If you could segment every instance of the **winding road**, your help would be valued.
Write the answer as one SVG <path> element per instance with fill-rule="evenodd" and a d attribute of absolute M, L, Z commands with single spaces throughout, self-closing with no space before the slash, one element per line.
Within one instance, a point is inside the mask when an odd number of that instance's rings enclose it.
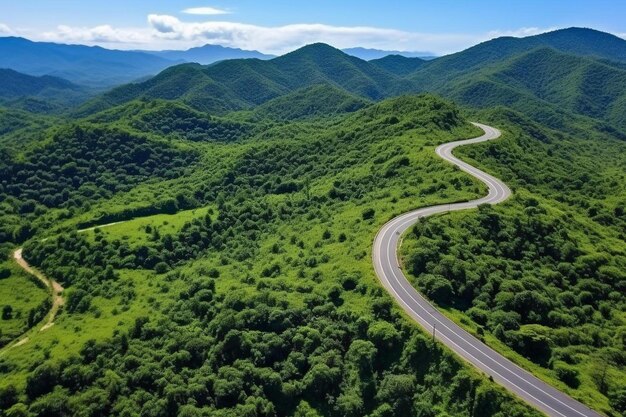
<path fill-rule="evenodd" d="M 452 155 L 452 151 L 457 147 L 497 139 L 500 135 L 500 131 L 490 126 L 473 123 L 485 132 L 481 137 L 465 140 L 461 140 L 440 145 L 436 150 L 437 155 L 486 184 L 489 190 L 488 195 L 480 199 L 464 202 L 426 207 L 400 215 L 387 223 L 380 229 L 374 241 L 372 257 L 376 273 L 384 286 L 406 312 L 428 332 L 432 332 L 437 339 L 473 365 L 491 377 L 498 383 L 528 403 L 549 416 L 560 417 L 600 417 L 601 415 L 537 378 L 501 355 L 464 330 L 442 314 L 428 301 L 414 289 L 402 272 L 397 253 L 402 234 L 417 222 L 420 218 L 436 214 L 475 208 L 482 204 L 497 204 L 510 197 L 511 191 L 502 181 L 464 162 Z"/>

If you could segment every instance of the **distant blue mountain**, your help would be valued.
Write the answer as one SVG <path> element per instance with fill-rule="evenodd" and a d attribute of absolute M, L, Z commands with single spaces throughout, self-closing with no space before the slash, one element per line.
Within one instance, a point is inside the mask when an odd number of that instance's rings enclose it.
<path fill-rule="evenodd" d="M 89 92 L 79 86 L 61 78 L 50 76 L 31 76 L 9 69 L 0 69 L 0 105 L 37 112 L 45 112 L 60 111 L 70 106 L 78 104 L 89 97 Z"/>
<path fill-rule="evenodd" d="M 0 37 L 0 68 L 9 68 L 26 74 L 38 76 L 49 75 L 63 78 L 78 84 L 105 88 L 134 80 L 138 78 L 157 73 L 174 63 L 172 61 L 149 54 L 138 52 L 111 50 L 95 46 L 71 45 L 42 42 L 34 42 L 20 37 Z"/>
<path fill-rule="evenodd" d="M 10 69 L 0 69 L 0 98 L 9 99 L 25 96 L 35 96 L 46 93 L 48 91 L 54 92 L 64 90 L 77 92 L 82 91 L 80 87 L 66 80 L 57 77 L 49 76 L 41 76 L 41 77 L 26 75 Z"/>
<path fill-rule="evenodd" d="M 0 68 L 9 68 L 25 74 L 36 76 L 48 75 L 62 78 L 80 85 L 99 88 L 107 88 L 152 76 L 173 65 L 188 62 L 197 62 L 203 64 L 208 64 L 228 59 L 245 58 L 269 59 L 273 57 L 256 51 L 250 51 L 213 45 L 207 45 L 183 51 L 131 51 L 113 50 L 95 46 L 73 45 L 44 42 L 34 42 L 20 37 L 0 37 Z"/>
<path fill-rule="evenodd" d="M 371 48 L 354 47 L 341 50 L 345 53 L 349 55 L 354 56 L 367 61 L 371 60 L 378 59 L 391 55 L 396 55 L 403 56 L 409 58 L 414 58 L 431 59 L 435 57 L 435 54 L 431 52 L 414 52 L 389 50 L 369 49 Z"/>
<path fill-rule="evenodd" d="M 255 58 L 260 59 L 270 59 L 275 56 L 261 53 L 257 51 L 244 50 L 237 48 L 223 47 L 225 46 L 207 44 L 206 45 L 185 50 L 146 51 L 140 51 L 173 61 L 179 61 L 199 63 L 204 65 L 228 59 Z"/>

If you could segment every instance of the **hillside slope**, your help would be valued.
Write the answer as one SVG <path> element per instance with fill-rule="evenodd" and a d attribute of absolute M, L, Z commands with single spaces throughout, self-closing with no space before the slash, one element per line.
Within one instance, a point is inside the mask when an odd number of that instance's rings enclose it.
<path fill-rule="evenodd" d="M 217 113 L 222 113 L 233 110 L 250 108 L 282 95 L 307 87 L 319 84 L 329 84 L 343 89 L 348 93 L 368 99 L 376 100 L 405 91 L 410 91 L 412 83 L 367 62 L 348 55 L 325 44 L 314 44 L 277 58 L 265 61 L 254 59 L 224 61 L 208 66 L 189 64 L 181 65 L 169 68 L 150 80 L 136 84 L 131 84 L 117 88 L 97 98 L 79 110 L 79 114 L 88 114 L 138 98 L 161 99 L 179 99 L 196 109 Z"/>
<path fill-rule="evenodd" d="M 565 112 L 601 120 L 616 129 L 626 131 L 626 117 L 623 112 L 626 107 L 626 69 L 608 62 L 562 53 L 550 48 L 539 48 L 484 68 L 479 71 L 461 76 L 448 83 L 439 90 L 443 94 L 468 105 L 482 107 L 505 105 L 539 117 L 548 113 L 557 114 Z"/>
<path fill-rule="evenodd" d="M 0 69 L 0 98 L 8 99 L 26 96 L 38 96 L 36 95 L 50 96 L 64 90 L 76 92 L 82 91 L 80 87 L 66 80 L 57 77 L 47 76 L 38 77 L 26 75 L 10 69 Z"/>
<path fill-rule="evenodd" d="M 293 120 L 324 116 L 329 116 L 357 111 L 371 103 L 370 101 L 348 93 L 344 90 L 338 88 L 327 84 L 321 84 L 300 89 L 288 94 L 273 99 L 257 107 L 253 111 L 255 117 L 261 119 L 266 118 L 278 120 Z"/>
<path fill-rule="evenodd" d="M 626 41 L 611 34 L 590 29 L 580 28 L 569 28 L 523 38 L 503 37 L 484 42 L 463 51 L 428 61 L 409 77 L 425 89 L 442 88 L 444 84 L 461 75 L 473 72 L 487 65 L 493 64 L 510 58 L 518 54 L 525 53 L 540 47 L 549 47 L 559 51 L 571 54 L 620 62 L 626 62 Z"/>
<path fill-rule="evenodd" d="M 382 58 L 376 59 L 369 61 L 372 64 L 387 71 L 397 75 L 404 76 L 416 71 L 419 68 L 428 61 L 417 57 L 406 57 L 399 55 L 389 55 Z"/>
<path fill-rule="evenodd" d="M 85 101 L 90 95 L 89 91 L 66 80 L 57 77 L 47 76 L 36 77 L 24 74 L 8 69 L 0 69 L 0 103 L 13 108 L 42 113 L 63 110 Z"/>

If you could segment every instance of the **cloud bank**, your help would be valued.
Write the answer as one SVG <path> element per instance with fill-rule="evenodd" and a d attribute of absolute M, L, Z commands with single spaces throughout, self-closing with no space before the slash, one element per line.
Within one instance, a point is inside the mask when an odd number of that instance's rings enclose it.
<path fill-rule="evenodd" d="M 303 23 L 278 26 L 265 26 L 229 21 L 184 21 L 175 16 L 160 14 L 149 14 L 146 27 L 119 28 L 107 24 L 94 27 L 76 27 L 61 25 L 54 30 L 43 33 L 19 33 L 32 39 L 69 43 L 78 43 L 123 49 L 184 49 L 209 43 L 276 54 L 282 54 L 313 42 L 324 42 L 339 48 L 361 47 L 391 50 L 416 51 L 430 51 L 436 54 L 445 54 L 461 50 L 480 42 L 500 36 L 526 36 L 541 33 L 554 28 L 523 28 L 511 31 L 496 30 L 482 33 L 426 33 L 367 26 L 337 26 L 315 23 Z M 224 10 L 207 7 L 199 7 L 184 10 L 189 14 L 223 14 Z M 11 30 L 5 25 L 0 24 L 0 33 Z"/>

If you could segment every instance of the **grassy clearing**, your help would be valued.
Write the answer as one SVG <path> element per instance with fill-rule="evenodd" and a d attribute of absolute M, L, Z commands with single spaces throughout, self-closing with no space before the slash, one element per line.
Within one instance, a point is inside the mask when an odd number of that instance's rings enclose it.
<path fill-rule="evenodd" d="M 138 316 L 142 316 L 149 312 L 153 319 L 157 319 L 162 315 L 161 308 L 170 298 L 169 291 L 175 292 L 180 289 L 174 284 L 166 282 L 164 277 L 145 271 L 127 270 L 120 272 L 120 282 L 133 288 L 135 295 L 131 302 L 126 302 L 120 297 L 105 298 L 100 296 L 94 298 L 89 312 L 82 314 L 68 314 L 62 311 L 57 317 L 54 325 L 42 332 L 35 328 L 26 334 L 30 341 L 22 345 L 14 347 L 0 355 L 0 361 L 9 357 L 11 365 L 22 371 L 10 373 L 3 379 L 3 383 L 23 386 L 29 367 L 51 358 L 59 359 L 78 354 L 88 340 L 102 341 L 107 339 L 117 332 L 127 330 Z"/>
<path fill-rule="evenodd" d="M 168 234 L 172 235 L 180 231 L 184 224 L 194 219 L 203 217 L 207 214 L 214 216 L 214 208 L 204 207 L 199 209 L 185 210 L 181 211 L 175 214 L 161 214 L 134 219 L 109 226 L 101 228 L 97 227 L 86 232 L 92 242 L 94 238 L 98 233 L 110 240 L 117 239 L 134 247 L 140 245 L 145 244 L 151 240 L 155 240 L 158 236 L 162 236 Z"/>
<path fill-rule="evenodd" d="M 0 280 L 0 315 L 5 306 L 11 306 L 11 313 L 10 318 L 0 318 L 0 339 L 3 345 L 12 340 L 27 330 L 28 324 L 29 310 L 38 308 L 49 296 L 48 290 L 41 285 L 34 277 L 32 278 L 27 274 L 12 261 L 6 261 L 0 264 L 0 269 L 7 268 L 10 272 L 10 276 Z"/>

